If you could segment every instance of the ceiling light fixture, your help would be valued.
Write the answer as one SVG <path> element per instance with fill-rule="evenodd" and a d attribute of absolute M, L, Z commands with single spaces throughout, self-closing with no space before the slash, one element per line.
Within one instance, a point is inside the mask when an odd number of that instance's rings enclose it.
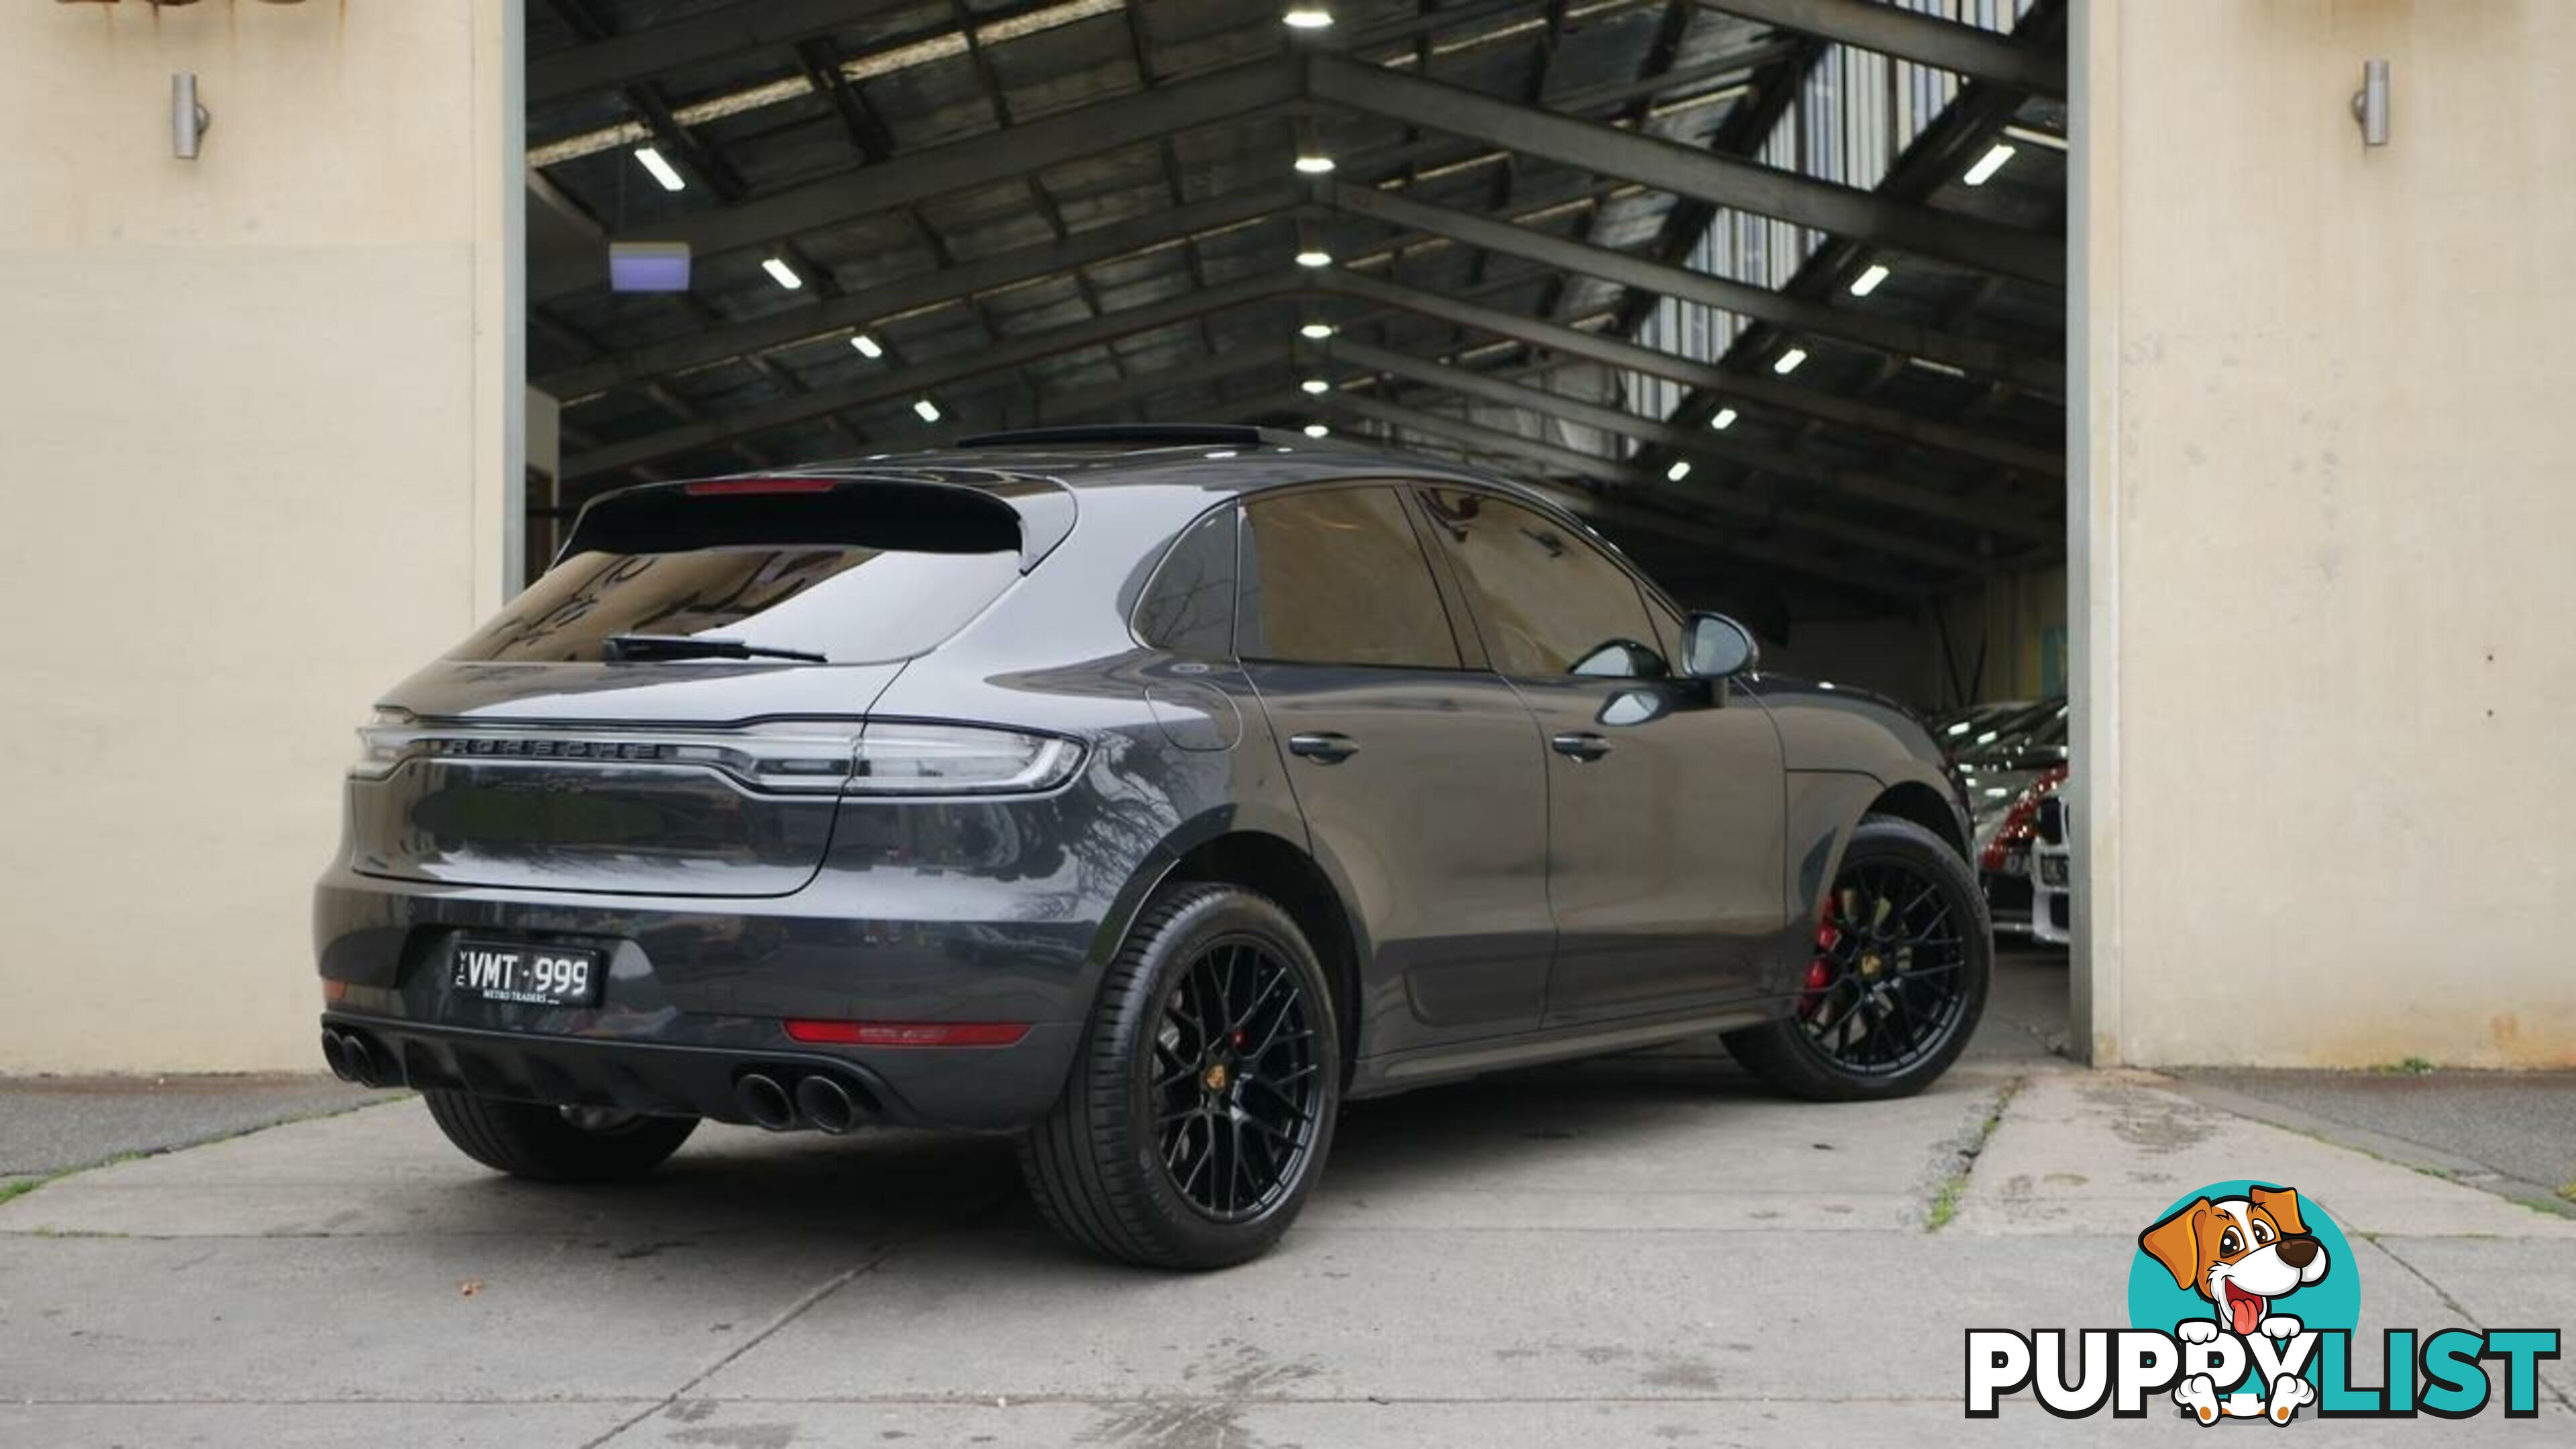
<path fill-rule="evenodd" d="M 1668 469 L 1665 475 L 1669 481 L 1678 483 L 1686 478 L 1691 471 L 1691 464 L 1684 459 L 1673 463 Z"/>
<path fill-rule="evenodd" d="M 1304 435 L 1312 439 L 1320 439 L 1329 435 L 1330 429 L 1326 425 L 1319 423 L 1310 423 L 1303 428 Z"/>
<path fill-rule="evenodd" d="M 1294 161 L 1294 169 L 1301 174 L 1316 175 L 1328 174 L 1335 170 L 1336 163 L 1330 156 L 1318 154 L 1299 154 Z"/>
<path fill-rule="evenodd" d="M 1302 390 L 1310 395 L 1322 395 L 1330 390 L 1330 384 L 1326 379 L 1318 377 L 1311 377 L 1304 380 L 1300 385 Z"/>
<path fill-rule="evenodd" d="M 1775 374 L 1786 375 L 1795 371 L 1807 358 L 1808 354 L 1804 349 L 1793 347 L 1783 353 L 1773 364 Z"/>
<path fill-rule="evenodd" d="M 1319 322 L 1309 322 L 1300 327 L 1300 337 L 1313 341 L 1323 341 L 1332 337 L 1336 330 L 1332 325 Z"/>
<path fill-rule="evenodd" d="M 862 332 L 853 335 L 850 340 L 851 346 L 863 356 L 870 359 L 878 359 L 884 355 L 884 349 L 871 335 Z"/>
<path fill-rule="evenodd" d="M 2016 148 L 2010 145 L 1998 144 L 1990 148 L 1962 177 L 1964 184 L 1971 186 L 1981 186 L 1999 171 L 2016 153 Z"/>
<path fill-rule="evenodd" d="M 1737 420 L 1739 415 L 1737 410 L 1731 407 L 1722 407 L 1712 416 L 1709 425 L 1712 430 L 1722 431 L 1731 427 Z"/>
<path fill-rule="evenodd" d="M 939 421 L 942 415 L 937 405 L 930 398 L 924 397 L 915 400 L 912 405 L 913 410 L 926 423 Z"/>
<path fill-rule="evenodd" d="M 1294 259 L 1299 266 L 1310 268 L 1322 268 L 1332 264 L 1333 259 L 1329 252 L 1316 248 L 1308 248 L 1299 252 Z"/>
<path fill-rule="evenodd" d="M 796 290 L 804 286 L 803 279 L 783 258 L 771 257 L 764 260 L 761 265 L 770 277 L 783 289 Z"/>
<path fill-rule="evenodd" d="M 656 148 L 644 145 L 633 152 L 634 157 L 666 191 L 677 192 L 685 190 L 685 179 Z"/>
<path fill-rule="evenodd" d="M 1283 15 L 1283 22 L 1291 28 L 1302 30 L 1318 30 L 1330 27 L 1334 22 L 1331 12 L 1321 5 L 1306 4 L 1290 6 Z"/>
<path fill-rule="evenodd" d="M 1882 264 L 1872 264 L 1850 283 L 1849 290 L 1853 296 L 1869 296 L 1890 274 L 1890 269 Z"/>

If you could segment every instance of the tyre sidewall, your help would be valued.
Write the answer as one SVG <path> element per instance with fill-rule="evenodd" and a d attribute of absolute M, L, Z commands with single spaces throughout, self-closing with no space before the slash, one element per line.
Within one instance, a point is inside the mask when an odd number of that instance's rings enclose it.
<path fill-rule="evenodd" d="M 1154 1232 L 1177 1250 L 1174 1256 L 1210 1267 L 1254 1258 L 1274 1243 L 1296 1216 L 1329 1155 L 1338 1107 L 1341 1066 L 1340 1027 L 1322 965 L 1296 925 L 1275 903 L 1246 891 L 1224 887 L 1186 905 L 1149 946 L 1128 991 L 1109 1007 L 1102 1025 L 1115 1033 L 1116 1058 L 1123 1068 L 1121 1130 Z M 1227 935 L 1250 935 L 1263 941 L 1296 975 L 1316 1036 L 1319 1089 L 1313 1138 L 1287 1191 L 1259 1216 L 1242 1222 L 1220 1222 L 1205 1215 L 1179 1191 L 1162 1163 L 1151 1078 L 1151 1043 L 1162 1018 L 1162 1005 L 1205 944 Z"/>

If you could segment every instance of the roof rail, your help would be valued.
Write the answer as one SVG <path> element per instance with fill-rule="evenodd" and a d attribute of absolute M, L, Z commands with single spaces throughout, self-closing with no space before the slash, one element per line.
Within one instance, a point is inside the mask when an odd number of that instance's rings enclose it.
<path fill-rule="evenodd" d="M 958 438 L 953 445 L 960 449 L 1060 446 L 1064 445 L 1205 446 L 1259 446 L 1263 441 L 1262 431 L 1251 426 L 1212 424 L 1100 424 L 1029 428 L 978 433 Z"/>

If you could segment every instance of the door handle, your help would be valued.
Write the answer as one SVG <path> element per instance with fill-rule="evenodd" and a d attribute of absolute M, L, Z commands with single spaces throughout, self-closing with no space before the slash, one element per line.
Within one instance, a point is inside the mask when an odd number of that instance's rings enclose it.
<path fill-rule="evenodd" d="M 1597 761 L 1607 755 L 1613 747 L 1601 735 L 1585 732 L 1559 734 L 1552 737 L 1550 743 L 1554 750 L 1579 762 Z"/>
<path fill-rule="evenodd" d="M 1291 736 L 1287 744 L 1291 753 L 1325 764 L 1338 764 L 1358 751 L 1358 744 L 1345 735 L 1335 732 L 1303 732 Z"/>

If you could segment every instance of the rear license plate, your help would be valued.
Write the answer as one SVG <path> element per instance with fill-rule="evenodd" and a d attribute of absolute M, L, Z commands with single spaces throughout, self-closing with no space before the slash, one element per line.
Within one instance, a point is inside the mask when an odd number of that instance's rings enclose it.
<path fill-rule="evenodd" d="M 461 940 L 452 957 L 451 988 L 465 996 L 531 1005 L 586 1006 L 598 1004 L 604 969 L 602 953 L 592 950 L 484 940 Z"/>
<path fill-rule="evenodd" d="M 2037 863 L 2040 880 L 2045 885 L 2053 887 L 2065 887 L 2068 879 L 2068 860 L 2061 856 L 2041 856 Z"/>

